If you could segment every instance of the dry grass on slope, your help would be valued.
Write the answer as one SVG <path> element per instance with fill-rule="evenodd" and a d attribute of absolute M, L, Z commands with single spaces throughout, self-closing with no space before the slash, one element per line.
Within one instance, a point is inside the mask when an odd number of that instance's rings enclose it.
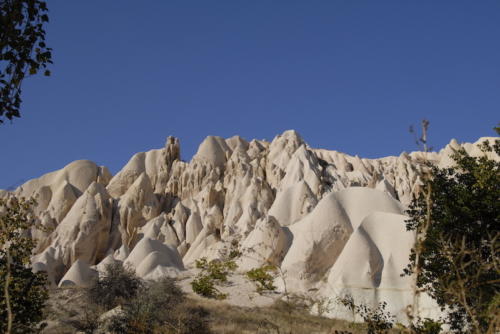
<path fill-rule="evenodd" d="M 231 305 L 226 302 L 193 296 L 187 298 L 187 303 L 192 306 L 202 306 L 208 313 L 208 324 L 213 334 L 304 334 L 318 334 L 323 333 L 327 334 L 344 333 L 360 334 L 364 332 L 352 328 L 349 322 L 311 315 L 306 311 L 298 308 L 290 309 L 286 304 L 278 303 L 268 307 L 254 307 L 250 308 Z M 52 290 L 47 312 L 49 327 L 43 332 L 49 334 L 75 333 L 66 323 L 73 318 L 83 314 L 89 306 L 84 304 L 82 290 L 77 288 L 69 288 Z"/>
<path fill-rule="evenodd" d="M 363 334 L 367 332 L 365 326 L 361 324 L 352 324 L 351 322 L 312 315 L 298 303 L 288 304 L 282 301 L 275 302 L 272 306 L 258 307 L 245 307 L 232 305 L 226 302 L 191 295 L 186 297 L 185 303 L 188 309 L 200 307 L 208 313 L 206 320 L 212 334 L 342 334 Z M 44 334 L 66 334 L 75 333 L 76 329 L 69 325 L 76 319 L 80 319 L 87 314 L 92 317 L 89 309 L 90 305 L 85 302 L 83 290 L 79 288 L 62 288 L 52 290 L 46 313 L 49 326 L 44 330 Z M 80 332 L 97 333 L 100 331 L 85 330 Z M 399 333 L 394 330 L 388 333 Z"/>
<path fill-rule="evenodd" d="M 268 307 L 255 307 L 249 308 L 231 305 L 222 301 L 195 298 L 190 300 L 194 304 L 199 305 L 206 309 L 209 313 L 209 324 L 214 333 L 221 334 L 289 334 L 318 334 L 323 333 L 327 334 L 344 333 L 360 334 L 365 332 L 357 329 L 353 329 L 349 322 L 311 315 L 305 310 L 295 309 L 291 309 L 282 303 L 276 303 L 272 306 Z"/>

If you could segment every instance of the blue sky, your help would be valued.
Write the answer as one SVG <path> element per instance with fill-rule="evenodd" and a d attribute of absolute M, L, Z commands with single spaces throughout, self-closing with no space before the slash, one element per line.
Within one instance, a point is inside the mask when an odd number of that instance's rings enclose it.
<path fill-rule="evenodd" d="M 395 155 L 416 149 L 407 127 L 426 117 L 431 121 L 430 140 L 434 147 L 441 148 L 452 138 L 462 141 L 475 141 L 478 137 L 495 134 L 491 129 L 500 119 L 500 0 L 444 1 L 267 1 L 220 0 L 208 1 L 77 1 L 51 0 L 49 6 L 48 44 L 55 50 L 51 78 L 33 77 L 24 81 L 22 118 L 0 127 L 0 139 L 4 146 L 0 170 L 0 189 L 63 167 L 75 159 L 90 159 L 116 173 L 135 152 L 162 147 L 168 135 L 180 137 L 182 158 L 190 159 L 206 135 L 230 136 L 238 134 L 247 139 L 269 139 L 287 129 L 296 129 L 311 146 L 337 150 L 366 157 Z"/>

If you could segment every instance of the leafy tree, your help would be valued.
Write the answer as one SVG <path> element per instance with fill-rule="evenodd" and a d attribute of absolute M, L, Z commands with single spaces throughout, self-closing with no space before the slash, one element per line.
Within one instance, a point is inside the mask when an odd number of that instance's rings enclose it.
<path fill-rule="evenodd" d="M 429 293 L 448 314 L 445 320 L 455 333 L 494 333 L 500 326 L 500 162 L 488 158 L 488 154 L 495 153 L 500 156 L 500 140 L 496 140 L 493 145 L 487 142 L 482 145 L 483 155 L 478 157 L 469 156 L 463 149 L 456 151 L 452 157 L 456 165 L 448 168 L 440 168 L 429 165 L 429 173 L 425 180 L 423 190 L 418 198 L 414 199 L 408 211 L 410 218 L 407 222 L 407 229 L 417 231 L 417 242 L 410 257 L 410 264 L 405 270 L 406 274 L 416 274 L 417 286 L 420 290 Z M 500 128 L 495 129 L 500 135 Z"/>
<path fill-rule="evenodd" d="M 30 257 L 36 242 L 29 236 L 28 231 L 33 225 L 30 216 L 34 201 L 28 201 L 13 197 L 5 199 L 0 199 L 0 284 L 3 293 L 0 302 L 0 333 L 29 333 L 34 332 L 39 328 L 39 324 L 43 317 L 42 311 L 48 297 L 46 276 L 43 272 L 33 273 L 30 264 Z"/>
<path fill-rule="evenodd" d="M 20 117 L 21 93 L 22 82 L 27 75 L 34 75 L 43 69 L 45 77 L 50 75 L 47 65 L 52 63 L 52 49 L 46 46 L 44 25 L 48 20 L 46 1 L 32 0 L 0 0 L 0 123 L 3 123 L 5 118 L 11 120 L 15 117 Z"/>

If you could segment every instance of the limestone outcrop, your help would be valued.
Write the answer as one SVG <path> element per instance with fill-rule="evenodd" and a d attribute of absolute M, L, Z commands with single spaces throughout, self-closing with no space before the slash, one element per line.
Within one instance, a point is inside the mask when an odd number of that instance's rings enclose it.
<path fill-rule="evenodd" d="M 112 176 L 106 168 L 86 160 L 76 161 L 61 169 L 25 183 L 13 192 L 0 191 L 0 196 L 18 195 L 37 198 L 36 219 L 45 228 L 42 232 L 34 226 L 30 233 L 39 241 L 33 259 L 34 270 L 47 270 L 51 284 L 62 286 L 68 284 L 85 285 L 102 272 L 107 264 L 118 262 L 130 267 L 144 279 L 155 279 L 165 275 L 175 276 L 190 270 L 197 258 L 204 257 L 214 259 L 223 256 L 231 246 L 238 245 L 241 255 L 237 260 L 240 272 L 267 264 L 277 265 L 286 276 L 289 290 L 301 292 L 315 291 L 318 296 L 332 297 L 348 293 L 369 303 L 386 300 L 390 311 L 404 318 L 404 310 L 412 298 L 412 277 L 400 277 L 414 240 L 414 235 L 405 230 L 405 209 L 422 184 L 421 176 L 425 160 L 444 167 L 452 163 L 448 155 L 460 147 L 474 155 L 484 154 L 476 147 L 484 138 L 473 144 L 461 144 L 453 141 L 438 153 L 414 152 L 376 159 L 365 159 L 334 151 L 310 148 L 296 131 L 286 131 L 270 142 L 259 140 L 248 141 L 238 136 L 227 139 L 211 136 L 204 140 L 190 162 L 180 161 L 180 146 L 177 138 L 169 137 L 163 148 L 135 154 L 120 172 Z M 430 310 L 433 301 L 427 301 L 421 306 Z"/>

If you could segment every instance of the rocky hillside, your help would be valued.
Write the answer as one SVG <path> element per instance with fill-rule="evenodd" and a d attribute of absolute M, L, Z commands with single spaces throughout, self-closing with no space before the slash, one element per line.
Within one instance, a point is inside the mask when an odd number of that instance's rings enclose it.
<path fill-rule="evenodd" d="M 210 136 L 205 139 L 190 162 L 181 161 L 179 139 L 169 137 L 163 148 L 135 154 L 119 173 L 113 176 L 106 168 L 89 161 L 76 161 L 59 170 L 29 181 L 15 190 L 13 194 L 37 198 L 36 217 L 44 229 L 33 228 L 32 235 L 39 240 L 33 263 L 35 270 L 47 270 L 52 284 L 62 286 L 69 284 L 86 285 L 108 263 L 119 261 L 133 268 L 141 278 L 154 279 L 165 275 L 174 276 L 187 274 L 199 257 L 217 258 L 233 244 L 237 244 L 242 254 L 236 261 L 241 272 L 270 263 L 280 267 L 285 276 L 288 290 L 328 297 L 350 294 L 368 304 L 387 300 L 389 310 L 402 317 L 406 306 L 412 302 L 411 277 L 399 277 L 406 262 L 415 236 L 405 230 L 405 208 L 422 183 L 419 176 L 425 159 L 443 167 L 450 163 L 449 153 L 461 146 L 473 155 L 482 154 L 475 143 L 459 145 L 455 140 L 439 152 L 429 153 L 416 152 L 377 159 L 365 159 L 338 152 L 309 147 L 295 131 L 287 131 L 270 142 L 255 140 L 249 142 L 237 136 L 228 139 Z M 433 312 L 434 303 L 425 298 L 420 304 L 423 312 Z M 339 317 L 350 317 L 339 310 L 332 310 L 331 315 Z M 0 190 L 0 196 L 9 196 L 8 192 Z"/>

